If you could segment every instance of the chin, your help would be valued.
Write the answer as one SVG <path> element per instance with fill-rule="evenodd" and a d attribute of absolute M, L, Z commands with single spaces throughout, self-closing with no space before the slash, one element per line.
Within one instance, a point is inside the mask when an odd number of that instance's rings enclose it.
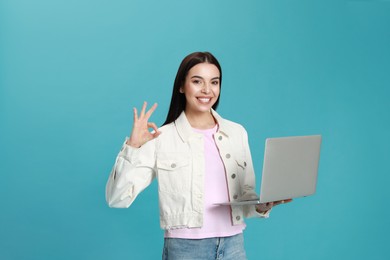
<path fill-rule="evenodd" d="M 210 112 L 211 108 L 213 107 L 209 106 L 206 106 L 208 107 L 202 106 L 203 107 L 196 106 L 198 107 L 191 107 L 186 109 L 187 112 L 202 113 Z"/>
<path fill-rule="evenodd" d="M 204 105 L 198 106 L 198 110 L 202 112 L 207 112 L 211 110 L 213 105 L 215 104 L 210 104 L 208 105 Z"/>

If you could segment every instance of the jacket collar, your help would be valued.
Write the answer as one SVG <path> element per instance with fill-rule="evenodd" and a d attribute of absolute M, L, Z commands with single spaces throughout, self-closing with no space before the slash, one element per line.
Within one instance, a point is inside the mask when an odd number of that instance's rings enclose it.
<path fill-rule="evenodd" d="M 184 110 L 180 115 L 174 122 L 175 125 L 179 135 L 185 143 L 186 142 L 192 137 L 197 136 L 199 135 L 195 132 L 194 132 L 186 116 Z M 218 132 L 226 136 L 227 137 L 229 137 L 229 129 L 226 124 L 226 120 L 221 117 L 216 111 L 212 109 L 211 112 L 213 116 L 218 124 Z"/>

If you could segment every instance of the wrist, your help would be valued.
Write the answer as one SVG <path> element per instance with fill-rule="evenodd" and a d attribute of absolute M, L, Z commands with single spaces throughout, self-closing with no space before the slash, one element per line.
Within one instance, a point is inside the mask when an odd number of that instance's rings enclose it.
<path fill-rule="evenodd" d="M 126 141 L 126 145 L 128 145 L 134 148 L 139 148 L 142 146 L 137 143 L 133 142 L 130 140 L 130 139 Z"/>

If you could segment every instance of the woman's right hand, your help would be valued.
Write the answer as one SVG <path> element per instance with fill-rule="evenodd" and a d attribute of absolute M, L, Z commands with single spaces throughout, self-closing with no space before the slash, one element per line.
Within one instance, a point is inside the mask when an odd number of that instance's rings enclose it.
<path fill-rule="evenodd" d="M 130 137 L 127 141 L 127 144 L 133 147 L 138 148 L 145 144 L 147 142 L 154 139 L 159 136 L 161 132 L 159 132 L 157 126 L 153 123 L 148 121 L 150 117 L 157 107 L 157 102 L 145 113 L 147 105 L 147 102 L 144 102 L 141 112 L 139 116 L 136 108 L 133 108 L 134 115 L 134 119 L 133 128 Z M 151 133 L 148 128 L 152 128 L 153 130 Z"/>
<path fill-rule="evenodd" d="M 276 201 L 264 203 L 258 204 L 256 206 L 256 211 L 259 213 L 264 213 L 269 210 L 271 209 L 275 206 L 282 204 L 288 203 L 292 201 L 292 199 L 286 199 L 284 200 Z"/>

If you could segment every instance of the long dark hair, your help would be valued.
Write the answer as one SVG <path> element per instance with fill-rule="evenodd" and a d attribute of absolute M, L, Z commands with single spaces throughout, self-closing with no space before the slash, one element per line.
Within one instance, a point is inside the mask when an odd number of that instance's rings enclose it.
<path fill-rule="evenodd" d="M 169 124 L 177 119 L 181 113 L 185 109 L 186 103 L 186 99 L 184 94 L 180 92 L 180 88 L 184 85 L 186 77 L 190 69 L 196 65 L 200 63 L 207 63 L 215 65 L 218 69 L 220 73 L 220 87 L 221 89 L 222 77 L 222 72 L 221 67 L 218 61 L 211 53 L 207 52 L 194 52 L 185 57 L 181 63 L 178 70 L 174 83 L 170 105 L 166 120 L 163 125 Z M 211 107 L 215 110 L 217 109 L 219 102 L 219 96 L 215 104 Z"/>

